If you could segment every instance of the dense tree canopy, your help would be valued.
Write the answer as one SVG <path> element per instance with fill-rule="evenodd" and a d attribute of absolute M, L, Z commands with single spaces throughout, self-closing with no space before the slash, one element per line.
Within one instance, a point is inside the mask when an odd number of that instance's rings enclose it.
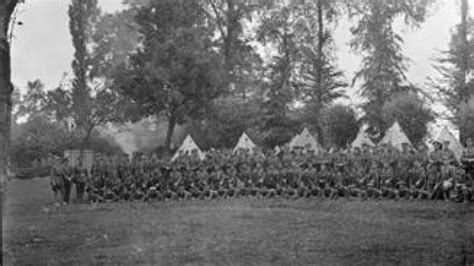
<path fill-rule="evenodd" d="M 425 20 L 428 6 L 433 1 L 429 0 L 401 1 L 397 0 L 381 1 L 377 0 L 362 0 L 350 2 L 350 14 L 358 22 L 351 29 L 353 36 L 351 44 L 353 50 L 360 53 L 363 57 L 361 67 L 353 79 L 353 83 L 361 80 L 361 94 L 368 99 L 364 109 L 372 134 L 380 135 L 389 125 L 385 124 L 381 116 L 383 104 L 395 93 L 412 89 L 406 76 L 407 68 L 407 59 L 404 55 L 402 49 L 403 39 L 401 35 L 395 31 L 393 26 L 396 19 L 402 19 L 408 25 L 417 26 Z"/>
<path fill-rule="evenodd" d="M 135 19 L 138 26 L 142 45 L 131 57 L 130 63 L 118 69 L 114 81 L 114 88 L 122 95 L 132 100 L 138 108 L 138 113 L 144 116 L 151 115 L 167 117 L 169 124 L 166 145 L 168 149 L 175 124 L 182 124 L 188 119 L 201 119 L 211 99 L 219 96 L 222 92 L 221 88 L 223 63 L 222 59 L 212 47 L 212 32 L 206 25 L 206 17 L 199 2 L 195 1 L 178 1 L 162 0 L 138 7 Z"/>
<path fill-rule="evenodd" d="M 18 95 L 18 105 L 15 110 L 16 118 L 24 117 L 25 125 L 22 137 L 40 135 L 49 130 L 51 135 L 62 139 L 61 130 L 73 131 L 76 137 L 81 136 L 83 147 L 96 132 L 96 128 L 111 122 L 134 122 L 153 116 L 158 121 L 167 121 L 165 150 L 169 150 L 176 125 L 184 125 L 203 148 L 231 148 L 244 131 L 265 148 L 286 144 L 304 125 L 317 134 L 319 142 L 325 146 L 346 147 L 355 136 L 361 123 L 368 122 L 370 132 L 376 138 L 381 138 L 385 129 L 397 119 L 413 143 L 419 143 L 427 133 L 426 124 L 435 118 L 421 96 L 419 87 L 412 84 L 406 75 L 410 63 L 403 53 L 403 39 L 394 26 L 398 23 L 415 28 L 423 23 L 434 0 L 369 0 L 347 1 L 343 0 L 285 1 L 281 2 L 240 0 L 163 0 L 149 1 L 125 0 L 125 9 L 111 14 L 103 13 L 97 6 L 97 0 L 72 0 L 69 9 L 69 27 L 74 52 L 72 79 L 63 82 L 55 88 L 47 88 L 38 80 L 28 82 L 25 95 Z M 441 94 L 463 136 L 471 136 L 473 79 L 469 78 L 474 50 L 473 23 L 467 14 L 468 0 L 461 0 L 461 22 L 453 31 L 449 49 L 438 62 L 442 79 L 435 87 Z M 351 49 L 362 57 L 361 67 L 353 77 L 339 69 L 334 33 L 339 21 L 346 16 L 353 20 Z M 364 100 L 359 106 L 342 105 L 351 78 L 353 89 L 359 88 Z M 37 155 L 57 148 L 31 148 Z M 36 141 L 46 147 L 52 143 Z M 361 114 L 353 111 L 361 106 Z M 39 127 L 37 131 L 29 129 Z"/>
<path fill-rule="evenodd" d="M 390 100 L 384 103 L 382 117 L 385 124 L 392 125 L 396 120 L 398 122 L 407 136 L 414 145 L 417 145 L 421 143 L 428 132 L 428 123 L 434 121 L 434 114 L 415 93 L 400 93 L 392 96 Z"/>

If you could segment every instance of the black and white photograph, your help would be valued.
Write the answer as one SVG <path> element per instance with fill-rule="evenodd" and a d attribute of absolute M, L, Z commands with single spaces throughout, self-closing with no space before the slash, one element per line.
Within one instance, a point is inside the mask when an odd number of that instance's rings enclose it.
<path fill-rule="evenodd" d="M 2 265 L 448 265 L 474 265 L 474 0 L 0 0 L 0 168 L 2 203 Z"/>

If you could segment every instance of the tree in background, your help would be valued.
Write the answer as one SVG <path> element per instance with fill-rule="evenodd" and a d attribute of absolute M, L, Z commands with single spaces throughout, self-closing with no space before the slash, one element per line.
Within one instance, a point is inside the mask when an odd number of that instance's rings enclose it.
<path fill-rule="evenodd" d="M 355 113 L 353 109 L 347 106 L 339 104 L 327 106 L 322 109 L 320 113 L 320 117 L 324 136 L 327 144 L 333 145 L 339 148 L 346 148 L 355 138 L 359 130 L 358 122 Z"/>
<path fill-rule="evenodd" d="M 461 18 L 460 23 L 456 27 L 452 34 L 448 51 L 443 52 L 443 57 L 437 60 L 437 69 L 442 77 L 431 81 L 431 85 L 438 91 L 442 99 L 452 114 L 449 118 L 459 127 L 460 139 L 465 140 L 466 136 L 470 134 L 470 125 L 461 123 L 464 121 L 466 106 L 469 106 L 468 101 L 474 96 L 474 79 L 470 73 L 472 74 L 474 70 L 474 20 L 468 16 L 469 12 L 469 5 L 467 0 L 461 0 L 460 11 Z"/>
<path fill-rule="evenodd" d="M 338 70 L 335 63 L 336 59 L 334 52 L 335 52 L 334 41 L 332 37 L 333 26 L 337 26 L 337 21 L 342 12 L 342 1 L 317 0 L 301 3 L 295 0 L 295 4 L 299 6 L 300 13 L 298 26 L 301 32 L 301 38 L 299 48 L 301 55 L 301 66 L 298 74 L 297 83 L 298 89 L 301 93 L 301 98 L 305 105 L 302 118 L 304 123 L 317 133 L 319 143 L 323 144 L 324 140 L 321 126 L 318 118 L 321 108 L 337 99 L 345 96 L 343 89 L 348 86 L 344 79 L 344 73 Z"/>
<path fill-rule="evenodd" d="M 258 131 L 262 101 L 257 97 L 245 102 L 240 98 L 230 96 L 224 97 L 214 100 L 208 114 L 203 122 L 193 123 L 189 129 L 193 136 L 202 140 L 200 144 L 202 144 L 201 148 L 233 148 L 242 133 L 252 134 L 253 137 L 260 137 L 254 132 Z"/>
<path fill-rule="evenodd" d="M 463 134 L 461 139 L 463 144 L 464 144 L 467 139 L 470 138 L 474 140 L 474 96 L 471 96 L 471 99 L 466 103 L 462 103 L 460 109 L 458 116 L 459 116 L 459 125 L 461 125 L 462 133 Z"/>
<path fill-rule="evenodd" d="M 248 90 L 254 88 L 259 80 L 256 76 L 260 70 L 262 61 L 259 55 L 255 50 L 251 43 L 253 35 L 248 30 L 245 32 L 244 27 L 254 21 L 255 15 L 266 7 L 270 6 L 272 1 L 230 0 L 206 0 L 203 9 L 207 15 L 210 26 L 214 27 L 218 37 L 216 39 L 215 44 L 219 49 L 224 61 L 224 69 L 223 86 L 228 89 L 228 93 L 235 96 L 240 96 L 245 101 L 248 96 Z"/>
<path fill-rule="evenodd" d="M 296 90 L 295 84 L 296 66 L 300 55 L 297 48 L 297 29 L 295 26 L 297 19 L 295 6 L 282 4 L 269 9 L 262 21 L 257 32 L 258 39 L 264 45 L 269 44 L 276 48 L 277 52 L 273 57 L 268 68 L 267 81 L 265 87 L 265 96 L 262 108 L 262 124 L 261 129 L 264 135 L 264 145 L 270 147 L 279 146 L 290 140 L 295 132 L 294 122 L 290 120 L 288 116 L 290 104 L 292 104 L 295 98 Z"/>
<path fill-rule="evenodd" d="M 53 121 L 44 113 L 40 113 L 32 114 L 26 122 L 21 124 L 14 124 L 13 130 L 12 149 L 12 163 L 18 166 L 23 167 L 31 166 L 33 161 L 40 161 L 47 158 L 51 155 L 62 156 L 64 151 L 70 149 L 77 149 L 81 148 L 81 139 L 74 138 L 66 128 Z M 90 144 L 96 152 L 112 155 L 111 154 L 117 155 L 121 154 L 121 150 L 113 140 L 100 135 L 97 131 L 92 131 Z"/>
<path fill-rule="evenodd" d="M 45 109 L 47 102 L 46 98 L 47 98 L 45 89 L 44 88 L 44 84 L 38 79 L 36 80 L 27 82 L 26 89 L 26 93 L 23 95 L 20 94 L 17 102 L 14 102 L 15 107 L 14 118 L 24 118 L 31 115 L 42 111 Z M 13 120 L 16 121 L 16 119 Z"/>
<path fill-rule="evenodd" d="M 119 12 L 101 14 L 97 19 L 89 41 L 94 47 L 90 54 L 91 76 L 103 78 L 105 83 L 111 82 L 116 68 L 124 62 L 128 60 L 130 54 L 136 49 L 139 44 L 139 39 L 138 26 L 135 21 L 137 9 L 129 8 Z"/>
<path fill-rule="evenodd" d="M 99 45 L 93 46 L 93 37 L 101 10 L 97 9 L 97 0 L 73 0 L 69 7 L 69 29 L 72 37 L 72 41 L 74 49 L 74 58 L 72 64 L 73 76 L 70 92 L 60 91 L 63 88 L 58 88 L 56 92 L 58 96 L 69 94 L 71 97 L 62 97 L 57 100 L 69 100 L 69 102 L 63 102 L 59 104 L 62 106 L 69 106 L 71 115 L 74 120 L 76 127 L 76 132 L 82 136 L 83 147 L 88 146 L 91 135 L 96 127 L 114 119 L 122 111 L 122 105 L 118 103 L 117 97 L 111 92 L 107 86 L 97 80 L 102 61 L 98 59 L 97 53 L 106 58 L 108 54 L 101 51 L 99 53 L 95 47 L 103 47 Z"/>
<path fill-rule="evenodd" d="M 434 114 L 415 93 L 400 93 L 392 96 L 390 100 L 386 101 L 382 109 L 382 117 L 385 124 L 391 125 L 396 121 L 398 121 L 401 127 L 414 146 L 420 144 L 428 132 L 428 123 L 434 121 Z"/>
<path fill-rule="evenodd" d="M 168 127 L 165 148 L 170 149 L 170 141 L 176 124 L 182 124 L 189 119 L 201 120 L 211 101 L 222 93 L 221 87 L 223 64 L 222 59 L 212 46 L 213 31 L 206 26 L 206 15 L 199 1 L 179 1 L 163 0 L 143 5 L 135 6 L 137 9 L 135 19 L 138 26 L 142 47 L 136 50 L 128 62 L 121 67 L 114 75 L 114 89 L 124 97 L 133 102 L 138 108 L 136 118 L 153 115 L 167 117 Z"/>
<path fill-rule="evenodd" d="M 363 56 L 361 68 L 356 74 L 353 80 L 353 84 L 358 81 L 362 81 L 361 88 L 362 96 L 366 97 L 368 101 L 363 107 L 365 114 L 365 119 L 368 123 L 370 133 L 380 137 L 382 132 L 388 127 L 381 115 L 384 104 L 393 94 L 403 91 L 408 91 L 415 88 L 409 84 L 406 77 L 407 67 L 407 59 L 402 52 L 403 37 L 394 31 L 393 26 L 396 19 L 402 19 L 408 25 L 417 27 L 426 17 L 428 7 L 432 0 L 416 0 L 410 1 L 388 0 L 384 1 L 374 0 L 361 0 L 349 3 L 351 17 L 358 22 L 351 29 L 353 36 L 351 43 L 352 50 L 359 53 Z"/>

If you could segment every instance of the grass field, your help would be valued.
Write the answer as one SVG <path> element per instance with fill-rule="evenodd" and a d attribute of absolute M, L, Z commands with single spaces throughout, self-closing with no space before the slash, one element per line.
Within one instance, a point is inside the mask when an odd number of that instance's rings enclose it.
<path fill-rule="evenodd" d="M 336 201 L 313 199 L 286 200 L 282 199 L 261 200 L 251 198 L 227 200 L 164 202 L 144 203 L 117 203 L 96 205 L 71 205 L 63 207 L 54 207 L 47 180 L 14 180 L 7 184 L 3 210 L 3 265 L 41 265 L 72 264 L 127 265 L 142 264 L 165 265 L 297 265 L 307 264 L 314 265 L 474 265 L 474 204 L 467 204 L 421 201 L 365 201 L 340 199 Z"/>

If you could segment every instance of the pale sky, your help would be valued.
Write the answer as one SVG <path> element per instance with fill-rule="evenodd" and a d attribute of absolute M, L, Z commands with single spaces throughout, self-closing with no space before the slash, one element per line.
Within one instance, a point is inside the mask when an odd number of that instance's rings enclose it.
<path fill-rule="evenodd" d="M 71 72 L 71 64 L 73 53 L 71 39 L 68 29 L 68 16 L 67 12 L 70 1 L 64 0 L 26 0 L 26 4 L 21 4 L 18 11 L 18 20 L 24 24 L 15 27 L 12 45 L 12 76 L 13 82 L 17 87 L 24 88 L 27 82 L 36 79 L 41 79 L 46 85 L 47 90 L 58 85 L 62 78 L 64 72 Z M 439 51 L 447 49 L 450 38 L 450 32 L 459 21 L 459 0 L 438 0 L 437 6 L 424 24 L 419 29 L 408 29 L 404 27 L 399 27 L 405 40 L 404 53 L 411 61 L 408 77 L 410 81 L 422 86 L 424 85 L 427 77 L 437 75 L 432 65 L 432 59 L 439 56 Z M 347 19 L 343 18 L 336 29 L 335 36 L 339 66 L 345 72 L 348 79 L 352 79 L 354 72 L 359 68 L 360 58 L 351 51 L 348 44 L 352 36 L 349 31 L 350 23 Z M 104 12 L 113 12 L 123 8 L 120 0 L 99 0 L 99 4 Z M 357 88 L 351 88 L 347 93 L 354 98 L 351 102 L 357 105 Z M 470 14 L 474 17 L 474 8 L 472 8 Z"/>

